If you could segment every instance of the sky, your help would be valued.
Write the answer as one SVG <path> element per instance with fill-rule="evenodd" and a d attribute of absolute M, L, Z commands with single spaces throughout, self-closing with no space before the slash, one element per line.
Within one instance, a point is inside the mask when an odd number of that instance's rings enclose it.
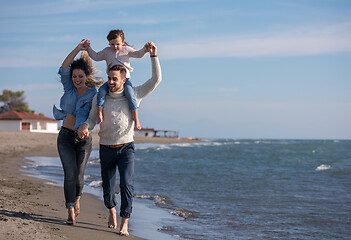
<path fill-rule="evenodd" d="M 155 91 L 141 102 L 139 114 L 142 127 L 166 130 L 178 130 L 181 137 L 219 138 L 294 139 L 351 139 L 351 1 L 347 0 L 201 0 L 130 0 L 126 1 L 108 0 L 0 0 L 0 90 L 25 91 L 25 96 L 30 108 L 51 118 L 54 103 L 58 106 L 63 90 L 57 72 L 65 57 L 83 39 L 89 39 L 94 50 L 98 51 L 108 46 L 106 36 L 111 29 L 123 29 L 127 43 L 140 50 L 147 41 L 153 41 L 158 48 L 158 54 L 162 70 L 162 81 Z M 148 55 L 141 59 L 130 59 L 134 69 L 131 76 L 132 85 L 138 86 L 151 77 L 151 64 Z M 105 62 L 94 62 L 101 71 L 101 75 L 106 81 Z"/>

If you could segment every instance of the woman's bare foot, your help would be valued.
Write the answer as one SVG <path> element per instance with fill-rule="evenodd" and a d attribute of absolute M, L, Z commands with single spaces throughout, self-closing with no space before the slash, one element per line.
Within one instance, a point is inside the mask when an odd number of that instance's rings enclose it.
<path fill-rule="evenodd" d="M 79 215 L 80 211 L 80 198 L 77 198 L 75 202 L 74 213 L 75 211 L 75 217 L 77 217 Z"/>
<path fill-rule="evenodd" d="M 124 236 L 129 236 L 128 227 L 128 218 L 122 218 L 121 224 L 120 227 L 119 235 Z"/>
<path fill-rule="evenodd" d="M 66 224 L 70 225 L 74 225 L 75 223 L 75 217 L 74 208 L 69 208 L 68 211 L 68 218 L 66 222 Z"/>
<path fill-rule="evenodd" d="M 110 210 L 109 208 L 109 214 L 108 227 L 111 228 L 116 229 L 117 227 L 117 223 L 116 212 L 115 208 L 111 208 Z"/>

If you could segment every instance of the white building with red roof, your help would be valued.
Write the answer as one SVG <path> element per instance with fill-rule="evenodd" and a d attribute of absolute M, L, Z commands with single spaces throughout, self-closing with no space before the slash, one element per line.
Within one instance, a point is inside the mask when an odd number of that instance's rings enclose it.
<path fill-rule="evenodd" d="M 6 113 L 0 114 L 0 130 L 15 131 L 24 131 L 37 132 L 54 133 L 58 133 L 58 120 L 33 113 L 12 111 Z"/>

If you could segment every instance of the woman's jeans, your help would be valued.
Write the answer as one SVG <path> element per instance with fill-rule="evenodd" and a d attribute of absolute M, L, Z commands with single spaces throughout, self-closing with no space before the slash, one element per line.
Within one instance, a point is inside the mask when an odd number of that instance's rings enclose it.
<path fill-rule="evenodd" d="M 136 100 L 134 93 L 134 90 L 131 82 L 128 77 L 127 79 L 126 77 L 126 81 L 124 84 L 124 93 L 128 101 L 129 106 L 131 111 L 136 111 L 138 108 Z M 97 95 L 97 106 L 99 107 L 103 107 L 104 105 L 105 97 L 109 90 L 107 81 L 99 88 Z"/>
<path fill-rule="evenodd" d="M 105 206 L 109 209 L 114 208 L 117 204 L 115 195 L 116 173 L 116 168 L 118 167 L 120 178 L 120 191 L 121 197 L 120 216 L 124 218 L 130 218 L 132 211 L 132 206 L 134 187 L 134 160 L 135 146 L 133 142 L 125 144 L 123 147 L 111 148 L 100 144 L 100 157 L 101 171 L 103 192 L 104 202 Z"/>
<path fill-rule="evenodd" d="M 75 131 L 64 127 L 62 127 L 59 133 L 57 140 L 57 146 L 59 154 L 62 164 L 64 172 L 64 192 L 66 203 L 66 208 L 74 208 L 76 199 L 81 197 L 84 184 L 84 174 L 86 165 L 92 150 L 92 140 L 91 136 L 84 139 L 80 139 Z"/>

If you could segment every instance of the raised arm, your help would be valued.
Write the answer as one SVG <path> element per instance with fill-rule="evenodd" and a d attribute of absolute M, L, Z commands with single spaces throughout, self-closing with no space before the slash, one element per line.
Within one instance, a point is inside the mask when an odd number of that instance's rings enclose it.
<path fill-rule="evenodd" d="M 157 48 L 154 43 L 151 42 L 147 43 L 150 54 L 151 61 L 152 67 L 152 77 L 143 84 L 134 88 L 135 95 L 137 99 L 141 99 L 145 97 L 151 93 L 158 85 L 162 80 L 162 76 L 161 69 L 157 55 Z"/>
<path fill-rule="evenodd" d="M 90 43 L 89 41 L 89 47 L 88 45 L 87 51 L 90 57 L 95 61 L 102 61 L 107 59 L 107 50 L 106 48 L 98 52 L 96 52 L 91 48 Z"/>
<path fill-rule="evenodd" d="M 76 47 L 76 48 L 71 51 L 70 53 L 65 59 L 62 64 L 62 68 L 68 68 L 73 61 L 76 56 L 81 50 L 85 50 L 86 48 L 85 49 L 84 45 L 86 41 L 84 38 Z"/>
<path fill-rule="evenodd" d="M 128 52 L 128 56 L 134 58 L 141 58 L 145 56 L 148 52 L 148 44 L 150 43 L 146 43 L 142 49 L 138 50 L 136 50 L 132 48 L 129 49 L 132 49 Z"/>

